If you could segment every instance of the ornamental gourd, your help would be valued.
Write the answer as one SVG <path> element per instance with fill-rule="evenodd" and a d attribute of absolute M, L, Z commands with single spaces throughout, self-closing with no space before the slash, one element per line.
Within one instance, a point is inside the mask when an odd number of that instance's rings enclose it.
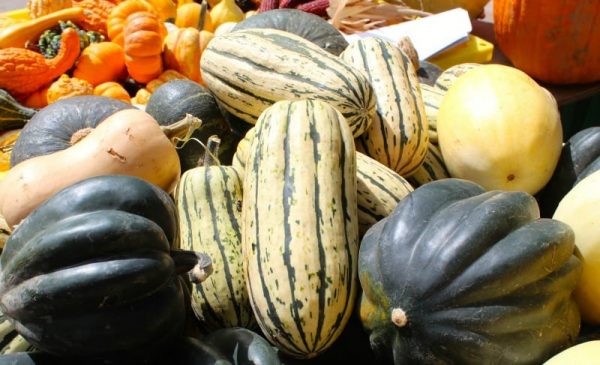
<path fill-rule="evenodd" d="M 69 28 L 62 33 L 59 53 L 53 59 L 46 59 L 39 53 L 23 48 L 12 47 L 8 48 L 0 49 L 0 87 L 11 93 L 14 97 L 22 97 L 37 90 L 50 83 L 71 68 L 79 55 L 80 49 L 79 37 L 76 30 Z"/>
<path fill-rule="evenodd" d="M 72 146 L 54 153 L 33 157 L 11 168 L 0 184 L 0 211 L 10 227 L 17 225 L 38 206 L 55 193 L 69 185 L 90 177 L 111 174 L 132 175 L 146 180 L 171 193 L 180 178 L 180 165 L 178 155 L 172 142 L 153 117 L 143 111 L 136 109 L 125 109 L 112 114 L 96 127 L 81 131 L 76 136 Z M 169 133 L 184 130 L 182 135 L 186 135 L 189 125 L 188 121 L 184 120 L 180 124 L 171 126 Z"/>
<path fill-rule="evenodd" d="M 139 178 L 128 176 L 105 175 L 87 179 L 67 187 L 48 199 L 14 230 L 2 253 L 0 276 L 0 306 L 4 314 L 14 322 L 16 330 L 38 349 L 81 363 L 145 363 L 167 349 L 169 344 L 183 334 L 186 310 L 180 274 L 186 274 L 194 268 L 194 280 L 203 280 L 210 269 L 210 259 L 202 254 L 172 249 L 178 224 L 174 204 L 168 194 L 161 189 Z"/>
<path fill-rule="evenodd" d="M 540 219 L 536 200 L 525 192 L 487 191 L 482 187 L 466 180 L 444 179 L 423 185 L 403 199 L 392 213 L 372 227 L 362 239 L 359 254 L 359 279 L 363 290 L 359 310 L 361 320 L 370 337 L 371 346 L 378 357 L 395 364 L 539 364 L 554 354 L 574 344 L 580 329 L 580 317 L 578 307 L 572 295 L 581 274 L 581 262 L 575 255 L 574 232 L 568 225 L 552 219 Z"/>
<path fill-rule="evenodd" d="M 597 21 L 600 16 L 600 1 L 554 1 L 549 4 L 534 0 L 493 0 L 494 33 L 498 46 L 514 66 L 524 71 L 534 78 L 545 82 L 559 84 L 587 83 L 600 80 L 600 28 Z"/>
<path fill-rule="evenodd" d="M 167 35 L 167 31 L 164 25 L 155 14 L 148 12 L 136 12 L 127 17 L 125 26 L 123 30 L 125 61 L 126 68 L 131 78 L 140 83 L 146 83 L 160 75 L 163 70 L 162 52 L 164 39 Z"/>

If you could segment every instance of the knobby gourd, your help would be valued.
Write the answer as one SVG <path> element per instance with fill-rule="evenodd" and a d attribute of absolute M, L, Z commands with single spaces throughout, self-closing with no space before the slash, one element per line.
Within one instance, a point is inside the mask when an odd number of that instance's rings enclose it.
<path fill-rule="evenodd" d="M 60 49 L 57 55 L 51 59 L 47 59 L 39 53 L 26 49 L 13 47 L 0 49 L 0 87 L 6 90 L 16 97 L 22 97 L 37 90 L 50 83 L 71 68 L 79 55 L 80 49 L 79 37 L 76 30 L 69 28 L 64 31 L 61 38 Z"/>

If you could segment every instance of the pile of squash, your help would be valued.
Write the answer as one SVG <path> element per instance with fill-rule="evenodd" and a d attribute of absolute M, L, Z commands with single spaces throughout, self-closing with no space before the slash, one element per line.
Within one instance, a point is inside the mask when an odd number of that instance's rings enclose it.
<path fill-rule="evenodd" d="M 0 363 L 75 364 L 325 364 L 347 360 L 373 364 L 572 364 L 595 358 L 600 336 L 600 289 L 598 285 L 600 232 L 594 206 L 600 201 L 600 128 L 585 129 L 565 141 L 555 97 L 523 72 L 509 66 L 461 64 L 425 79 L 410 50 L 382 39 L 364 38 L 349 43 L 324 19 L 296 9 L 269 10 L 244 19 L 240 6 L 236 21 L 201 45 L 202 32 L 217 29 L 219 5 L 232 7 L 230 0 L 213 5 L 152 0 L 96 1 L 104 5 L 90 11 L 91 0 L 40 3 L 29 1 L 32 19 L 7 26 L 0 33 L 14 31 L 24 44 L 0 49 L 0 58 L 9 55 L 37 67 L 38 73 L 17 72 L 5 61 L 0 66 L 0 98 L 5 106 L 0 131 L 6 131 L 5 173 L 0 176 L 0 336 Z M 71 23 L 51 31 L 58 53 L 49 60 L 25 44 L 43 21 L 67 13 Z M 89 82 L 92 92 L 54 95 L 54 88 L 79 90 Z M 108 82 L 124 90 L 116 94 L 95 92 Z M 198 25 L 167 30 L 168 19 Z M 96 38 L 95 31 L 108 38 L 82 47 L 82 38 Z"/>

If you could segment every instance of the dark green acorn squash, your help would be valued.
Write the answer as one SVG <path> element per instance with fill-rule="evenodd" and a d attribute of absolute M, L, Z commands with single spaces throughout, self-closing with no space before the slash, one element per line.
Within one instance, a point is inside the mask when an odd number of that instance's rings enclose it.
<path fill-rule="evenodd" d="M 160 365 L 233 365 L 225 356 L 212 346 L 196 338 L 186 336 L 178 339 L 165 355 L 161 359 L 159 362 Z"/>
<path fill-rule="evenodd" d="M 71 138 L 78 131 L 87 128 L 93 128 L 107 117 L 120 110 L 134 107 L 129 104 L 116 99 L 102 96 L 84 95 L 61 99 L 39 110 L 29 121 L 22 130 L 11 153 L 10 161 L 11 167 L 34 156 L 44 155 L 68 148 L 71 144 Z"/>
<path fill-rule="evenodd" d="M 236 327 L 232 328 L 224 328 L 211 333 L 203 340 L 226 357 L 228 361 L 234 364 L 275 365 L 282 365 L 277 348 L 273 346 L 263 337 L 257 333 L 249 329 L 241 327 Z"/>
<path fill-rule="evenodd" d="M 363 325 L 370 334 L 371 347 L 379 357 L 395 364 L 539 364 L 575 342 L 580 328 L 580 315 L 572 294 L 581 273 L 581 263 L 574 253 L 574 233 L 568 225 L 551 219 L 540 219 L 537 204 L 533 197 L 523 192 L 486 191 L 474 183 L 457 179 L 444 179 L 423 185 L 400 202 L 392 214 L 372 227 L 362 240 L 359 256 L 359 277 L 363 292 L 360 302 L 360 314 Z"/>
<path fill-rule="evenodd" d="M 314 43 L 325 50 L 337 56 L 348 46 L 348 43 L 338 29 L 319 16 L 296 9 L 276 9 L 256 14 L 236 24 L 232 31 L 253 28 L 270 28 L 290 32 L 302 37 Z"/>
<path fill-rule="evenodd" d="M 88 363 L 148 363 L 172 341 L 183 333 L 187 305 L 178 275 L 194 269 L 200 274 L 209 269 L 207 258 L 190 251 L 171 250 L 176 234 L 177 221 L 174 204 L 169 195 L 154 185 L 133 176 L 99 176 L 79 182 L 60 191 L 35 210 L 13 231 L 0 257 L 0 306 L 4 314 L 14 322 L 17 331 L 38 349 L 55 355 Z"/>
<path fill-rule="evenodd" d="M 543 217 L 552 217 L 561 199 L 581 180 L 592 173 L 600 169 L 600 127 L 590 127 L 580 131 L 572 136 L 563 146 L 559 160 L 552 177 L 542 190 L 537 196 L 540 206 L 541 213 Z"/>
<path fill-rule="evenodd" d="M 72 365 L 71 363 L 67 363 L 64 359 L 59 358 L 50 354 L 39 352 L 17 352 L 19 353 L 6 354 L 0 355 L 0 365 Z"/>
<path fill-rule="evenodd" d="M 202 126 L 193 132 L 192 137 L 206 144 L 208 138 L 212 135 L 218 135 L 221 140 L 219 151 L 219 160 L 224 164 L 230 164 L 239 138 L 232 133 L 228 124 L 222 115 L 214 97 L 208 90 L 198 83 L 191 80 L 185 79 L 181 80 L 172 80 L 161 85 L 155 90 L 148 101 L 145 111 L 152 116 L 162 125 L 169 125 L 179 121 L 188 113 L 202 120 Z M 182 172 L 196 167 L 204 149 L 196 142 L 192 140 L 178 149 L 181 164 Z"/>
<path fill-rule="evenodd" d="M 33 116 L 38 111 L 35 109 L 29 108 L 22 105 L 15 99 L 4 89 L 0 89 L 0 132 L 15 129 L 22 128 Z"/>

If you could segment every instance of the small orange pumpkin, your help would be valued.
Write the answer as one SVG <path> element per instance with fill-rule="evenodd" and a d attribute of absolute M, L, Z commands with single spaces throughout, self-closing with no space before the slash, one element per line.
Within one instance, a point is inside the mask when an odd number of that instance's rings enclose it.
<path fill-rule="evenodd" d="M 192 2 L 183 4 L 178 7 L 175 23 L 179 28 L 192 27 L 201 30 L 214 31 L 214 26 L 205 2 L 201 4 Z"/>
<path fill-rule="evenodd" d="M 588 83 L 600 80 L 600 1 L 585 1 L 563 0 L 548 1 L 536 0 L 494 0 L 493 12 L 495 37 L 500 48 L 514 66 L 522 70 L 534 78 L 545 82 L 559 84 Z"/>
<path fill-rule="evenodd" d="M 107 0 L 73 0 L 73 6 L 85 9 L 83 19 L 77 23 L 84 29 L 90 31 L 96 31 L 104 35 L 107 35 L 107 20 L 110 13 L 115 6 L 116 5 Z"/>
<path fill-rule="evenodd" d="M 95 86 L 104 82 L 118 80 L 126 75 L 125 59 L 125 55 L 123 50 L 120 46 L 113 42 L 99 42 L 97 43 L 92 43 L 82 51 L 75 68 L 73 72 L 73 76 L 87 81 Z"/>
<path fill-rule="evenodd" d="M 123 32 L 126 22 L 128 16 L 136 12 L 142 11 L 149 12 L 156 12 L 152 5 L 142 0 L 125 0 L 113 8 L 107 18 L 107 32 L 109 39 L 122 47 L 124 46 Z"/>
<path fill-rule="evenodd" d="M 132 14 L 127 18 L 125 27 L 123 31 L 124 39 L 125 63 L 130 76 L 136 81 L 142 83 L 146 83 L 160 75 L 162 71 L 162 55 L 163 41 L 167 34 L 167 30 L 163 23 L 156 14 L 149 12 L 137 12 Z"/>
<path fill-rule="evenodd" d="M 117 82 L 112 81 L 108 81 L 103 83 L 96 86 L 93 91 L 94 95 L 110 97 L 129 103 L 131 103 L 131 98 L 123 86 Z"/>
<path fill-rule="evenodd" d="M 188 27 L 184 28 L 179 28 L 167 35 L 164 42 L 164 49 L 163 56 L 166 67 L 178 71 L 191 80 L 198 82 L 200 79 L 200 59 L 202 51 L 200 47 L 200 32 L 195 28 Z"/>

